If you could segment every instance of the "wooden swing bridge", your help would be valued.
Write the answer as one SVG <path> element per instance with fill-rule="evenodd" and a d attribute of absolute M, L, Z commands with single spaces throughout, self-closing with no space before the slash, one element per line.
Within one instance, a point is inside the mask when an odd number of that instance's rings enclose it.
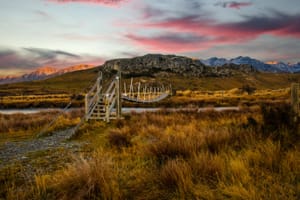
<path fill-rule="evenodd" d="M 85 120 L 87 121 L 91 119 L 102 120 L 108 122 L 112 119 L 120 119 L 122 116 L 122 100 L 134 102 L 139 103 L 152 103 L 160 101 L 166 98 L 170 95 L 172 90 L 170 86 L 152 86 L 140 83 L 134 84 L 132 77 L 129 88 L 128 90 L 125 81 L 122 90 L 121 83 L 121 75 L 120 71 L 116 76 L 115 75 L 106 89 L 104 86 L 103 77 L 101 72 L 100 72 L 95 84 L 85 96 Z"/>

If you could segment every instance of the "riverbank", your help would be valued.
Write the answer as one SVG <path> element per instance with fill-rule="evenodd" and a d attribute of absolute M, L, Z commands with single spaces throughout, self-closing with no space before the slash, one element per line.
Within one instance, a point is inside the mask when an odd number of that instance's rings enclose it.
<path fill-rule="evenodd" d="M 272 103 L 284 102 L 288 100 L 290 96 L 290 89 L 286 88 L 275 90 L 256 90 L 250 94 L 243 92 L 236 88 L 235 89 L 218 91 L 194 91 L 188 90 L 180 91 L 176 91 L 176 94 L 159 102 L 151 103 L 136 103 L 124 101 L 122 103 L 124 107 L 145 107 L 149 108 L 158 107 L 162 108 L 175 107 L 219 107 L 242 106 L 244 105 L 249 106 L 265 103 L 274 102 Z M 54 94 L 52 95 L 42 95 L 8 96 L 0 97 L 0 109 L 10 109 L 33 108 L 65 108 L 71 101 L 71 108 L 77 108 L 84 107 L 84 94 L 77 95 L 59 94 Z"/>
<path fill-rule="evenodd" d="M 205 107 L 201 108 L 197 107 L 183 108 L 185 107 L 179 108 L 152 108 L 144 107 L 146 108 L 140 107 L 124 107 L 122 108 L 122 112 L 123 114 L 134 113 L 153 112 L 162 111 L 174 112 L 183 111 L 194 111 L 198 112 L 211 110 L 212 111 L 220 111 L 235 110 L 239 110 L 239 107 L 234 107 L 230 106 L 232 107 Z M 6 115 L 21 114 L 25 114 L 25 115 L 29 114 L 33 114 L 45 112 L 64 112 L 62 111 L 69 112 L 84 110 L 81 108 L 62 109 L 56 108 L 30 108 L 28 109 L 0 109 L 0 114 Z M 114 112 L 114 110 L 111 111 Z"/>

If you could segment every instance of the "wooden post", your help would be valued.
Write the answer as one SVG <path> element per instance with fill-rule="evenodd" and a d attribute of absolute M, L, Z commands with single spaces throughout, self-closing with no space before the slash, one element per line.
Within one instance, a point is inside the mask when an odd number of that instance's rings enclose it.
<path fill-rule="evenodd" d="M 110 111 L 109 106 L 110 108 L 109 101 L 109 94 L 106 94 L 105 97 L 104 101 L 105 105 L 105 119 L 104 122 L 105 120 L 108 124 L 110 121 Z"/>
<path fill-rule="evenodd" d="M 122 114 L 122 101 L 121 97 L 122 99 L 121 84 L 121 66 L 120 68 L 119 63 L 117 63 L 117 65 L 116 63 L 114 67 L 116 71 L 117 70 L 118 70 L 118 74 L 117 74 L 115 82 L 116 98 L 116 104 L 117 102 L 116 109 L 116 114 L 118 119 L 121 118 Z"/>
<path fill-rule="evenodd" d="M 88 111 L 89 113 L 88 107 L 89 109 L 88 100 L 88 94 L 86 94 L 85 97 L 85 113 L 86 121 L 88 121 L 88 113 L 89 115 Z"/>
<path fill-rule="evenodd" d="M 119 67 L 118 73 L 119 81 L 119 98 L 118 96 L 119 102 L 119 108 L 118 106 L 119 112 L 119 116 L 121 119 L 122 115 L 122 98 L 121 83 L 122 79 L 121 70 L 121 66 L 117 66 Z"/>
<path fill-rule="evenodd" d="M 126 82 L 124 80 L 124 95 L 127 96 L 127 95 Z"/>
<path fill-rule="evenodd" d="M 129 97 L 132 98 L 134 97 L 132 96 L 133 90 L 133 78 L 131 78 L 130 86 L 129 93 Z"/>
<path fill-rule="evenodd" d="M 299 88 L 299 83 L 292 83 L 291 86 L 291 105 L 294 112 L 298 115 L 299 113 L 299 92 L 298 94 Z"/>
<path fill-rule="evenodd" d="M 138 86 L 138 91 L 137 98 L 139 101 L 140 97 L 140 91 L 141 83 L 139 81 Z"/>
<path fill-rule="evenodd" d="M 121 117 L 121 97 L 120 93 L 121 94 L 119 86 L 120 86 L 119 82 L 120 82 L 119 78 L 117 75 L 115 82 L 116 98 L 117 103 L 116 107 L 117 105 L 116 110 L 116 115 L 118 119 Z"/>

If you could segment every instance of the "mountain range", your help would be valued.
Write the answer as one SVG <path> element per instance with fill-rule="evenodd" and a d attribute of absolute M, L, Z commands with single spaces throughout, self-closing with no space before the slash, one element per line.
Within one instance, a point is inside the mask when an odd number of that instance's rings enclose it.
<path fill-rule="evenodd" d="M 256 70 L 263 72 L 284 73 L 299 73 L 300 71 L 300 63 L 292 64 L 281 62 L 274 61 L 268 62 L 263 62 L 259 60 L 250 57 L 246 57 L 240 56 L 235 58 L 229 59 L 213 57 L 205 60 L 206 59 L 200 59 L 201 62 L 207 66 L 223 66 L 226 64 L 237 64 L 235 65 L 245 64 L 253 66 Z"/>
<path fill-rule="evenodd" d="M 20 76 L 8 76 L 0 77 L 0 84 L 7 84 L 11 83 L 24 82 L 37 80 L 41 80 L 60 75 L 70 72 L 76 71 L 89 69 L 94 67 L 96 67 L 92 65 L 82 64 L 81 65 L 77 65 L 68 67 L 61 69 L 59 69 L 52 67 L 47 66 L 39 68 L 36 70 L 30 73 L 25 74 Z"/>

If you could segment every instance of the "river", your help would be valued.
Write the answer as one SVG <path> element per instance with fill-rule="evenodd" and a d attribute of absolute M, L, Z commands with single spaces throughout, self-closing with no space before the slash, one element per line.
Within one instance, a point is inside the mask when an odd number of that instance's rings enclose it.
<path fill-rule="evenodd" d="M 156 112 L 161 110 L 172 111 L 170 112 L 183 111 L 197 111 L 199 112 L 212 110 L 215 111 L 220 111 L 235 110 L 239 110 L 239 107 L 213 107 L 193 108 L 139 108 L 135 107 L 133 108 L 125 107 L 123 108 L 122 109 L 122 113 L 129 113 L 133 112 L 137 113 L 150 112 Z M 64 109 L 54 108 L 30 108 L 28 109 L 0 109 L 0 114 L 7 114 L 5 115 L 14 114 L 18 114 L 16 113 L 25 114 L 33 114 L 42 112 L 57 111 L 61 111 Z M 73 109 L 68 109 L 67 111 L 79 110 L 81 108 L 71 108 Z"/>

